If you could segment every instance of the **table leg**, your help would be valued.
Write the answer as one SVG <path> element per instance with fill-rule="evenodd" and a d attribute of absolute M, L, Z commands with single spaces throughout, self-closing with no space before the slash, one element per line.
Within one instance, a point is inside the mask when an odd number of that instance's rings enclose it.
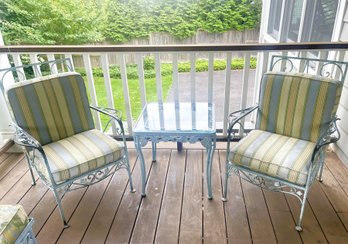
<path fill-rule="evenodd" d="M 142 188 L 141 195 L 142 197 L 146 197 L 145 189 L 146 183 L 146 171 L 144 157 L 142 152 L 142 148 L 141 143 L 139 139 L 140 138 L 134 137 L 135 146 L 137 151 L 138 157 L 140 161 L 141 168 L 141 172 Z"/>
<path fill-rule="evenodd" d="M 177 142 L 177 151 L 180 152 L 182 151 L 183 147 L 183 143 L 181 142 Z"/>
<path fill-rule="evenodd" d="M 213 155 L 215 150 L 216 144 L 215 138 L 211 138 L 211 141 L 208 143 L 207 148 L 207 153 L 206 170 L 206 177 L 207 183 L 208 199 L 210 200 L 213 198 L 212 193 L 211 176 L 212 165 Z"/>
<path fill-rule="evenodd" d="M 156 162 L 156 143 L 154 142 L 152 142 L 152 162 Z"/>

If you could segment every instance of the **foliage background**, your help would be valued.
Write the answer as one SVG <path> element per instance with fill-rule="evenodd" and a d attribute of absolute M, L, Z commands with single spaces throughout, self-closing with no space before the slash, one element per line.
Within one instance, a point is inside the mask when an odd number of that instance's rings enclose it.
<path fill-rule="evenodd" d="M 0 0 L 0 27 L 6 44 L 84 44 L 97 43 L 106 40 L 113 43 L 123 43 L 135 38 L 147 38 L 151 32 L 166 32 L 179 39 L 184 39 L 194 35 L 198 29 L 212 33 L 223 32 L 229 30 L 235 30 L 242 31 L 246 29 L 253 29 L 258 26 L 261 12 L 261 0 L 137 0 Z"/>

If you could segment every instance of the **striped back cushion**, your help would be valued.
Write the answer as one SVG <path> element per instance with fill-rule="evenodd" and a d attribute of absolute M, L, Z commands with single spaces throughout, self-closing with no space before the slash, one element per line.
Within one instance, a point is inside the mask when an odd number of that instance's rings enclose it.
<path fill-rule="evenodd" d="M 64 73 L 42 77 L 14 84 L 13 86 L 8 89 L 7 94 L 10 105 L 11 105 L 16 123 L 34 137 L 43 145 L 50 143 L 90 129 L 94 129 L 94 124 L 89 106 L 85 85 L 82 77 L 76 73 L 68 72 L 70 73 Z"/>
<path fill-rule="evenodd" d="M 269 72 L 264 75 L 261 82 L 258 115 L 256 124 L 256 128 L 274 133 L 297 138 L 309 141 L 316 142 L 321 135 L 326 130 L 329 123 L 336 112 L 342 89 L 342 85 L 339 81 L 324 77 L 297 73 Z"/>

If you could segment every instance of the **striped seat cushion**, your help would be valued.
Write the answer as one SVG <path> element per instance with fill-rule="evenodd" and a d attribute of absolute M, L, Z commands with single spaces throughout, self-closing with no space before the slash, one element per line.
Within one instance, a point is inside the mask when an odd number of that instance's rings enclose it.
<path fill-rule="evenodd" d="M 88 99 L 84 82 L 82 78 L 78 73 L 68 72 L 38 78 L 17 83 L 11 86 L 7 92 L 8 99 L 11 106 L 17 124 L 38 140 L 43 145 L 47 144 L 90 129 L 94 129 L 94 124 L 89 105 Z"/>
<path fill-rule="evenodd" d="M 307 179 L 308 169 L 312 154 L 315 147 L 315 143 L 295 138 L 289 137 L 260 130 L 254 130 L 240 141 L 231 149 L 230 156 L 230 162 L 259 173 L 269 176 L 279 178 L 298 185 L 305 185 Z"/>
<path fill-rule="evenodd" d="M 342 89 L 342 84 L 338 81 L 330 78 L 299 73 L 270 72 L 263 75 L 260 88 L 258 117 L 256 123 L 256 129 L 264 130 L 270 132 L 314 142 L 327 130 L 329 124 L 337 109 Z"/>
<path fill-rule="evenodd" d="M 117 160 L 121 158 L 124 154 L 124 147 L 115 140 L 99 131 L 100 130 L 92 129 L 63 139 L 43 146 L 44 151 L 47 157 L 49 165 L 51 169 L 54 180 L 57 184 L 73 178 Z M 43 160 L 38 154 L 39 164 L 39 171 L 44 173 L 48 180 L 48 175 L 45 169 Z"/>
<path fill-rule="evenodd" d="M 6 244 L 15 243 L 15 242 L 25 228 L 28 223 L 28 218 L 22 206 L 18 205 L 0 205 L 0 243 L 2 244 Z"/>

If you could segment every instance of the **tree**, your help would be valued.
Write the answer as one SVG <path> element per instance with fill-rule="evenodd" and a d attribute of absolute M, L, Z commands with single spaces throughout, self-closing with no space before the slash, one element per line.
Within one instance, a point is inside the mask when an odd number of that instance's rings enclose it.
<path fill-rule="evenodd" d="M 96 1 L 76 0 L 2 0 L 0 4 L 0 27 L 4 36 L 5 44 L 79 44 L 99 42 L 103 39 L 100 30 L 100 25 L 103 18 L 102 8 L 96 8 Z"/>

